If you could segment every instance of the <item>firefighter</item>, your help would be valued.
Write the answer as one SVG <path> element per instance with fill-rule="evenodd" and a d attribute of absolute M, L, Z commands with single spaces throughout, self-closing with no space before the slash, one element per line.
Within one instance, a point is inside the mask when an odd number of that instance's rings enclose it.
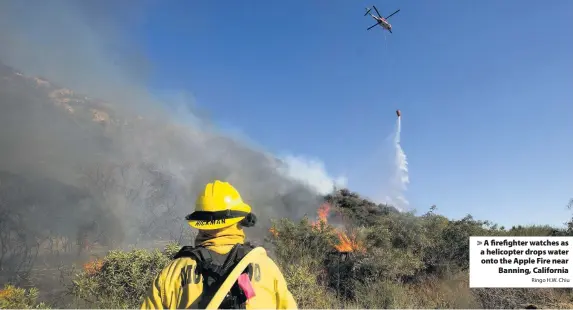
<path fill-rule="evenodd" d="M 216 180 L 206 185 L 203 193 L 197 198 L 194 212 L 185 217 L 189 225 L 199 230 L 194 247 L 185 246 L 175 255 L 173 260 L 158 274 L 140 309 L 183 309 L 187 308 L 214 309 L 230 309 L 234 308 L 249 309 L 261 308 L 272 309 L 297 309 L 296 303 L 279 268 L 261 247 L 254 247 L 245 241 L 244 227 L 254 226 L 257 218 L 251 211 L 251 207 L 243 201 L 238 191 L 229 183 Z"/>

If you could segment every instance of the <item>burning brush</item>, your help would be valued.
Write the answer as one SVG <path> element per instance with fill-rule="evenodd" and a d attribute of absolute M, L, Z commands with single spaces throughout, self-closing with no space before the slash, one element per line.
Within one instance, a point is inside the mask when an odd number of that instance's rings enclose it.
<path fill-rule="evenodd" d="M 89 275 L 92 276 L 99 272 L 103 266 L 103 261 L 100 259 L 95 259 L 97 260 L 90 261 L 84 264 L 83 267 L 84 271 Z"/>
<path fill-rule="evenodd" d="M 357 239 L 356 234 L 352 234 L 348 237 L 347 233 L 337 228 L 335 228 L 338 238 L 338 244 L 333 245 L 335 250 L 340 253 L 344 253 L 357 252 L 365 253 L 366 249 L 364 247 Z M 324 228 L 328 223 L 328 217 L 330 213 L 331 209 L 331 205 L 325 202 L 318 208 L 317 213 L 317 221 L 311 222 L 311 226 L 313 230 L 320 230 Z M 269 230 L 274 237 L 278 237 L 278 233 L 275 228 L 272 228 Z"/>

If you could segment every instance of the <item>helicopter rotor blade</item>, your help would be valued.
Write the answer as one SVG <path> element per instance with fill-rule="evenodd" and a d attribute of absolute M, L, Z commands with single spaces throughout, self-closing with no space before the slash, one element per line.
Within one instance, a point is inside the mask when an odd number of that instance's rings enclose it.
<path fill-rule="evenodd" d="M 368 30 L 372 29 L 374 27 L 380 25 L 377 23 L 373 25 L 366 29 Z"/>
<path fill-rule="evenodd" d="M 386 17 L 387 20 L 389 18 L 400 11 L 400 9 L 398 9 L 398 10 Z"/>
<path fill-rule="evenodd" d="M 382 17 L 376 7 L 376 6 L 373 5 L 373 7 L 380 18 L 382 18 Z"/>

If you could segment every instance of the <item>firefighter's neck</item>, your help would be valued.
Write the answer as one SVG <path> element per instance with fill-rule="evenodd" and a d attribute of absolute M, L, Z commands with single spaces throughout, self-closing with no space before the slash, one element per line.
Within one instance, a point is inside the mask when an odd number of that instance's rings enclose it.
<path fill-rule="evenodd" d="M 195 246 L 213 247 L 226 246 L 232 246 L 238 243 L 240 244 L 244 244 L 245 238 L 245 234 L 242 228 L 237 224 L 225 228 L 214 230 L 200 230 L 195 240 Z"/>

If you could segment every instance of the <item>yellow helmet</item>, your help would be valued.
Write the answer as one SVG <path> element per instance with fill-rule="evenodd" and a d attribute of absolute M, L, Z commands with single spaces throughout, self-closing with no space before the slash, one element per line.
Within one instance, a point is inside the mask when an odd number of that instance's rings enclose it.
<path fill-rule="evenodd" d="M 191 227 L 203 230 L 210 230 L 228 227 L 241 221 L 251 213 L 251 208 L 248 204 L 244 203 L 238 191 L 229 183 L 216 180 L 212 183 L 208 183 L 205 187 L 203 194 L 197 198 L 194 212 L 185 217 Z"/>

